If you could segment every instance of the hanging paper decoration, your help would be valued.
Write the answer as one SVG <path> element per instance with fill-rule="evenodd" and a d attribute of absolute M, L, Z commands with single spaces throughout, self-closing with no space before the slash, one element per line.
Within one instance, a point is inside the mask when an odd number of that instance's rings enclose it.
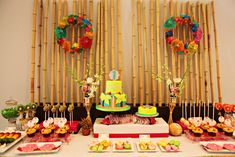
<path fill-rule="evenodd" d="M 90 49 L 92 45 L 93 33 L 92 25 L 89 20 L 83 18 L 72 14 L 68 16 L 63 18 L 58 24 L 58 25 L 55 29 L 55 34 L 57 39 L 57 43 L 67 52 L 73 53 L 77 52 L 81 53 L 86 49 Z M 75 42 L 76 43 L 72 43 L 66 39 L 67 35 L 66 32 L 68 27 L 69 28 L 76 26 L 77 24 L 80 28 L 81 32 L 85 32 L 84 33 L 79 40 L 79 44 Z"/>
<path fill-rule="evenodd" d="M 180 54 L 196 53 L 196 52 L 198 48 L 198 44 L 201 39 L 203 35 L 203 33 L 199 25 L 196 21 L 191 19 L 190 16 L 186 15 L 182 15 L 179 17 L 171 17 L 165 21 L 167 22 L 164 23 L 164 27 L 166 30 L 165 34 L 166 40 L 166 42 L 170 44 L 171 46 L 171 47 L 175 53 Z M 185 25 L 188 24 L 193 35 L 193 39 L 192 41 L 188 41 L 184 43 L 183 41 L 174 38 L 173 29 L 176 28 L 177 25 Z"/>

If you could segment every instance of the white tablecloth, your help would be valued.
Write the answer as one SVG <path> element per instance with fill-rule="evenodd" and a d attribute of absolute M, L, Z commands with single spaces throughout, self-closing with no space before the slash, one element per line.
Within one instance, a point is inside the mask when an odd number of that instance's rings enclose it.
<path fill-rule="evenodd" d="M 50 157 L 187 157 L 198 156 L 215 155 L 212 153 L 207 153 L 197 142 L 193 142 L 188 139 L 183 135 L 179 137 L 170 137 L 166 140 L 173 139 L 175 139 L 180 141 L 181 145 L 181 148 L 182 152 L 173 153 L 169 153 L 161 152 L 159 149 L 157 152 L 153 153 L 141 153 L 137 151 L 135 143 L 138 142 L 138 139 L 130 139 L 134 144 L 134 152 L 128 153 L 118 153 L 112 152 L 112 149 L 110 152 L 100 153 L 94 153 L 88 152 L 88 145 L 93 139 L 92 135 L 88 136 L 83 136 L 79 134 L 75 134 L 77 135 L 71 135 L 71 140 L 69 144 L 64 143 L 61 148 L 59 152 L 52 154 L 43 154 L 31 155 L 27 155 L 27 157 L 31 156 Z M 21 141 L 9 150 L 3 154 L 0 154 L 0 156 L 21 156 L 16 154 L 16 149 L 19 144 L 23 142 L 24 141 Z M 153 138 L 152 141 L 156 142 L 164 138 Z M 119 139 L 112 138 L 111 141 L 116 141 L 120 139 L 118 138 Z M 227 154 L 230 155 L 234 155 L 235 157 L 235 154 Z M 226 154 L 221 154 L 224 155 Z"/>

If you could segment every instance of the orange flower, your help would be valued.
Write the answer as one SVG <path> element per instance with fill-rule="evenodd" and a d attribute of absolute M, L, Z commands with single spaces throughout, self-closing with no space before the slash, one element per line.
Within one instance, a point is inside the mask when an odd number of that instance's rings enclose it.
<path fill-rule="evenodd" d="M 232 111 L 233 107 L 233 105 L 229 104 L 225 104 L 223 105 L 224 111 L 228 113 Z"/>
<path fill-rule="evenodd" d="M 86 32 L 85 36 L 91 39 L 93 38 L 93 33 L 91 32 Z"/>
<path fill-rule="evenodd" d="M 184 44 L 181 40 L 177 39 L 174 39 L 171 44 L 172 48 L 174 51 L 175 52 L 185 51 L 184 50 Z"/>
<path fill-rule="evenodd" d="M 223 104 L 221 103 L 216 103 L 215 106 L 217 110 L 222 110 L 223 108 Z"/>
<path fill-rule="evenodd" d="M 63 48 L 66 52 L 70 52 L 70 48 L 71 46 L 69 41 L 65 41 L 63 44 Z"/>

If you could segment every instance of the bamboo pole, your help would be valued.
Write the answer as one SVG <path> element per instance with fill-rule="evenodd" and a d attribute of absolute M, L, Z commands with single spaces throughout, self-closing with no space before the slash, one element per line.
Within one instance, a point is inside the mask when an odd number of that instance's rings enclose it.
<path fill-rule="evenodd" d="M 135 16 L 136 18 L 135 11 L 135 0 L 132 0 L 132 67 L 133 73 L 132 77 L 133 83 L 132 81 L 133 85 L 133 106 L 137 106 L 136 105 L 137 89 L 136 88 L 137 81 L 136 80 L 136 37 L 135 22 Z"/>
<path fill-rule="evenodd" d="M 38 41 L 39 39 L 38 44 L 38 57 L 37 72 L 37 104 L 40 105 L 40 86 L 41 80 L 40 82 L 41 78 L 41 61 L 42 45 L 42 31 L 43 15 L 43 0 L 40 0 L 40 4 L 39 19 L 38 38 L 39 36 Z"/>
<path fill-rule="evenodd" d="M 207 68 L 208 64 L 207 62 L 208 58 L 208 54 L 207 35 L 204 35 L 204 40 L 203 38 L 204 46 L 204 73 L 205 85 L 204 83 L 205 87 L 205 101 L 207 102 L 209 101 L 208 94 L 208 70 Z M 206 18 L 206 8 L 205 3 L 203 3 L 201 4 L 202 8 L 203 24 L 203 33 L 206 34 L 207 34 Z"/>
<path fill-rule="evenodd" d="M 193 102 L 193 70 L 192 59 L 189 60 L 189 66 L 190 64 L 189 69 L 189 92 L 190 102 L 190 106 Z M 191 15 L 191 5 L 189 0 L 187 3 L 187 13 L 190 17 Z M 188 39 L 189 37 L 188 41 L 191 41 L 192 37 L 191 30 L 192 29 L 188 28 Z"/>
<path fill-rule="evenodd" d="M 172 61 L 172 77 L 175 78 L 176 76 L 176 70 L 175 66 L 176 68 L 175 63 L 175 54 L 172 49 L 171 55 L 172 59 L 171 57 Z M 174 3 L 173 0 L 170 0 L 170 16 L 174 16 L 174 6 L 173 8 Z"/>
<path fill-rule="evenodd" d="M 199 66 L 200 64 L 199 69 L 199 100 L 201 100 L 201 102 L 204 102 L 203 93 L 203 66 L 202 68 L 203 63 L 203 59 L 202 46 L 201 47 L 202 43 L 201 41 L 200 41 L 198 49 L 200 50 L 198 51 L 199 57 Z M 200 26 L 201 22 L 201 9 L 200 5 L 201 6 L 200 2 L 197 2 L 197 20 Z"/>
<path fill-rule="evenodd" d="M 43 39 L 44 39 L 43 44 L 43 105 L 46 105 L 47 96 L 46 93 L 47 89 L 46 91 L 47 87 L 46 89 L 47 86 L 46 85 L 47 80 L 46 82 L 47 74 L 47 33 L 48 17 L 48 8 L 49 2 L 50 1 L 46 0 L 45 5 L 44 20 L 44 29 L 43 27 L 44 32 Z"/>
<path fill-rule="evenodd" d="M 162 74 L 162 70 L 161 57 L 160 42 L 160 1 L 158 0 L 156 0 L 156 26 L 157 42 L 157 46 L 156 44 L 157 50 L 157 65 L 158 63 L 157 69 L 158 67 L 157 71 L 159 76 L 163 75 Z M 158 105 L 161 106 L 162 106 L 162 84 L 161 80 L 159 81 L 158 82 L 158 87 L 157 91 L 158 95 Z M 174 54 L 173 57 L 174 58 L 175 58 Z M 175 62 L 174 63 L 175 65 Z"/>
<path fill-rule="evenodd" d="M 144 30 L 143 34 L 144 38 L 143 36 L 144 43 L 143 48 L 144 46 L 144 62 L 145 66 L 144 64 L 145 81 L 145 105 L 148 105 L 149 103 L 149 78 L 148 74 L 149 76 L 148 65 L 148 55 L 147 40 L 147 32 L 146 17 L 146 2 L 143 2 L 143 20 Z"/>
<path fill-rule="evenodd" d="M 67 69 L 67 53 L 65 50 L 63 53 L 63 106 L 67 105 L 66 104 L 67 84 L 67 75 L 66 77 Z M 67 16 L 68 8 L 67 4 L 68 6 L 67 0 L 65 0 L 64 3 L 64 16 Z M 72 86 L 73 88 L 72 84 L 73 80 L 71 78 L 71 101 L 73 104 L 72 91 Z M 73 65 L 71 65 L 71 66 L 72 69 L 70 70 L 74 71 Z M 74 58 L 73 54 L 72 57 L 72 58 Z M 73 60 L 75 59 L 73 59 L 71 59 Z M 73 30 L 72 31 L 73 33 Z"/>
<path fill-rule="evenodd" d="M 77 54 L 77 70 L 76 68 L 77 72 L 77 79 L 79 80 L 81 79 L 80 74 L 81 76 L 81 54 L 79 54 L 81 53 Z M 81 94 L 80 87 L 77 83 L 76 91 L 77 89 L 77 105 L 80 106 L 81 104 Z M 80 16 L 81 18 L 82 14 L 82 1 L 80 0 L 78 2 L 78 16 Z M 81 31 L 80 33 L 80 27 L 78 27 L 78 35 L 77 33 L 78 39 L 77 38 L 78 42 L 79 44 L 80 35 Z"/>
<path fill-rule="evenodd" d="M 216 102 L 214 100 L 214 89 L 213 74 L 212 55 L 211 40 L 211 14 L 210 4 L 208 3 L 206 6 L 207 10 L 206 8 L 207 18 L 207 28 L 208 42 L 208 46 L 209 62 L 209 68 L 210 80 L 211 96 L 212 103 Z"/>
<path fill-rule="evenodd" d="M 71 92 L 71 104 L 74 105 L 74 80 L 71 76 L 71 88 L 70 86 Z M 75 66 L 75 55 L 73 52 L 71 55 L 71 71 L 74 72 Z M 71 35 L 72 40 L 71 40 L 73 44 L 75 40 L 75 27 L 72 27 L 72 37 Z M 73 14 L 76 14 L 76 0 L 73 0 L 73 4 L 72 8 L 73 8 L 72 10 Z M 64 15 L 67 14 L 67 9 L 64 10 Z"/>
<path fill-rule="evenodd" d="M 176 55 L 177 63 L 177 75 L 175 75 L 179 78 L 181 78 L 181 55 Z M 176 8 L 175 16 L 179 16 L 179 5 L 178 0 L 177 0 L 175 4 Z M 176 27 L 176 36 L 179 40 L 180 36 L 180 28 L 178 27 Z M 178 98 L 178 103 L 180 106 L 181 102 L 181 94 Z"/>
<path fill-rule="evenodd" d="M 188 98 L 188 81 L 186 81 L 188 80 L 184 81 L 184 101 L 187 108 Z M 186 12 L 185 2 L 182 2 L 181 5 L 181 14 L 185 14 Z M 188 65 L 187 61 L 187 57 L 188 56 L 184 55 L 184 74 L 187 70 L 187 63 Z M 183 36 L 183 40 L 185 43 L 186 39 L 186 28 L 184 27 L 182 27 Z"/>
<path fill-rule="evenodd" d="M 100 15 L 101 3 L 102 2 L 98 1 L 97 12 L 98 12 L 97 19 L 97 35 L 96 50 L 96 67 L 95 65 L 96 69 L 96 74 L 100 74 L 100 33 L 101 35 L 100 28 Z M 97 90 L 96 97 L 96 104 L 100 103 L 99 102 L 99 97 L 100 93 L 98 88 Z"/>
<path fill-rule="evenodd" d="M 57 106 L 59 107 L 61 99 L 61 95 L 60 84 L 60 71 L 61 73 L 60 68 L 60 64 L 61 56 L 60 58 L 61 53 L 61 49 L 59 45 L 57 43 L 57 52 L 58 50 L 57 55 L 57 63 L 56 61 L 57 65 L 57 77 L 56 75 L 57 79 L 57 104 L 58 102 Z M 57 21 L 59 22 L 61 20 L 62 10 L 62 1 L 60 0 L 58 2 L 58 12 Z M 64 102 L 64 97 L 63 100 Z"/>
<path fill-rule="evenodd" d="M 117 2 L 117 34 L 118 32 L 117 37 L 118 43 L 117 41 L 118 56 L 119 70 L 120 78 L 122 81 L 122 75 L 123 77 L 122 72 L 123 57 L 122 42 L 122 38 L 121 23 L 121 1 L 119 0 Z"/>
<path fill-rule="evenodd" d="M 165 35 L 163 39 L 164 41 L 163 40 L 164 55 L 164 63 L 168 68 L 168 51 L 167 49 Z M 164 23 L 167 19 L 167 0 L 164 0 L 164 7 L 163 5 L 164 9 L 164 17 L 163 15 Z M 168 89 L 167 85 L 166 85 L 165 86 L 165 104 L 169 105 L 168 104 L 169 96 Z M 168 73 L 163 74 L 165 75 L 165 78 L 168 78 Z M 165 80 L 165 85 L 166 83 L 166 82 Z"/>
<path fill-rule="evenodd" d="M 34 0 L 33 14 L 32 33 L 32 48 L 31 53 L 32 51 L 31 62 L 31 81 L 30 85 L 31 87 L 30 94 L 31 98 L 31 102 L 34 103 L 34 96 L 35 92 L 34 89 L 35 73 L 35 52 L 36 36 L 36 25 L 37 9 L 37 0 Z"/>
<path fill-rule="evenodd" d="M 83 77 L 86 78 L 87 76 L 86 75 L 87 61 L 87 51 L 86 49 L 83 53 Z M 87 17 L 87 0 L 83 0 L 83 18 L 86 19 Z"/>
<path fill-rule="evenodd" d="M 92 76 L 93 75 L 94 67 L 94 58 L 93 45 L 90 50 L 89 65 L 90 69 L 89 67 L 90 71 L 90 75 Z M 93 21 L 93 0 L 89 0 L 89 19 L 92 24 Z M 93 37 L 93 41 L 96 41 L 94 39 Z M 94 25 L 93 26 L 94 28 Z"/>
<path fill-rule="evenodd" d="M 153 74 L 157 73 L 156 72 L 155 55 L 156 50 L 155 49 L 155 43 L 156 39 L 155 41 L 154 28 L 154 11 L 155 13 L 154 6 L 154 1 L 152 0 L 150 0 L 150 32 L 151 40 L 150 44 L 151 48 L 151 71 L 152 75 L 151 79 L 152 87 L 152 104 L 155 105 L 156 105 L 157 101 L 156 103 L 156 82 L 155 78 Z"/>
<path fill-rule="evenodd" d="M 101 41 L 100 46 L 100 72 L 103 71 L 104 65 L 104 0 L 101 0 L 101 28 L 99 29 L 101 29 L 100 33 L 101 31 L 101 35 L 100 39 L 101 37 L 100 41 L 101 39 L 100 43 Z M 101 82 L 100 88 L 100 92 L 103 92 L 104 90 L 104 79 L 102 79 Z M 104 75 L 104 74 L 102 74 L 103 76 L 101 77 L 105 78 Z"/>
<path fill-rule="evenodd" d="M 194 55 L 195 69 L 195 78 L 194 76 L 195 82 L 195 86 L 194 86 L 195 88 L 195 92 L 196 104 L 197 106 L 199 101 L 198 88 L 199 81 L 198 78 L 199 80 L 198 76 L 199 78 L 198 71 L 198 50 Z M 193 3 L 192 8 L 192 15 L 193 19 L 197 20 L 196 19 L 196 8 L 195 3 Z"/>
<path fill-rule="evenodd" d="M 54 31 L 56 24 L 56 2 L 57 1 L 53 0 L 52 18 L 52 42 L 51 57 L 51 94 L 50 98 L 51 102 L 51 105 L 54 106 L 54 102 L 55 90 L 55 48 L 56 44 L 55 39 L 55 35 Z"/>
<path fill-rule="evenodd" d="M 140 98 L 139 102 L 140 100 L 140 105 L 143 105 L 143 93 L 144 95 L 143 86 L 143 82 L 142 67 L 142 55 L 143 57 L 142 52 L 142 36 L 141 21 L 141 3 L 143 3 L 139 0 L 137 2 L 137 15 L 138 23 L 137 21 L 138 29 L 138 43 L 139 55 L 138 53 L 139 64 L 138 69 L 139 67 L 139 88 Z"/>
<path fill-rule="evenodd" d="M 115 40 L 114 35 L 115 28 L 114 23 L 114 0 L 109 1 L 111 2 L 110 7 L 111 5 L 111 68 L 114 69 L 115 69 L 115 43 L 114 38 Z"/>
<path fill-rule="evenodd" d="M 105 60 L 105 80 L 108 80 L 109 68 L 109 43 L 108 28 L 109 21 L 108 14 L 108 0 L 105 0 L 104 3 L 105 3 L 104 7 L 105 15 L 105 26 L 104 30 L 105 36 L 105 48 L 104 46 L 105 50 L 105 56 L 104 54 Z"/>
<path fill-rule="evenodd" d="M 219 52 L 218 46 L 217 31 L 216 24 L 215 11 L 214 0 L 212 0 L 211 4 L 212 6 L 212 11 L 213 23 L 214 35 L 215 45 L 216 61 L 217 78 L 217 80 L 218 94 L 218 98 L 219 102 L 222 102 L 222 96 L 221 87 L 221 83 L 220 78 L 221 80 L 220 71 L 220 67 Z"/>

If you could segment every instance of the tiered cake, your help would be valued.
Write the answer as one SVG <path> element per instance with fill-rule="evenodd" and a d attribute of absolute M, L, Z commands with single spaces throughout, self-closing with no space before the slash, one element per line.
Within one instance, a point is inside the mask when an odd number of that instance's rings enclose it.
<path fill-rule="evenodd" d="M 129 110 L 130 108 L 131 107 L 126 104 L 126 94 L 123 93 L 122 88 L 122 81 L 118 80 L 118 75 L 119 75 L 117 71 L 113 70 L 114 71 L 111 71 L 109 75 L 111 80 L 106 81 L 106 86 L 105 93 L 101 93 L 100 98 L 100 104 L 96 106 L 96 109 L 103 111 L 113 112 L 117 112 Z"/>

